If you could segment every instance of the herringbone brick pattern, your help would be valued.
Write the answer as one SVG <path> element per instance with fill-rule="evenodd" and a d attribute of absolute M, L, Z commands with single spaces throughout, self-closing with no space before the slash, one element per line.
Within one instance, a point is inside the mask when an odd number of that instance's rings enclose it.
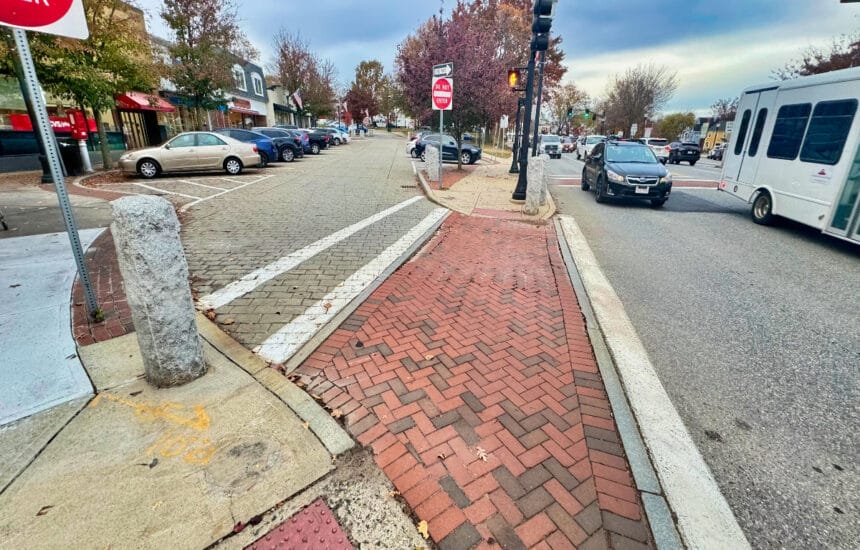
<path fill-rule="evenodd" d="M 309 390 L 346 416 L 348 430 L 363 444 L 372 447 L 376 460 L 420 519 L 428 520 L 430 534 L 441 549 L 468 548 L 639 548 L 653 545 L 617 432 L 576 299 L 565 270 L 553 229 L 503 220 L 452 215 L 421 254 L 393 275 L 296 371 Z"/>

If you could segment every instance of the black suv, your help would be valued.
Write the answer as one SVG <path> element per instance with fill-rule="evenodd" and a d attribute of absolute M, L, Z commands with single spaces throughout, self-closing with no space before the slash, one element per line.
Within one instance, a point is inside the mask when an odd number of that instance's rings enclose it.
<path fill-rule="evenodd" d="M 701 153 L 701 149 L 697 143 L 674 142 L 669 144 L 669 148 L 668 163 L 678 164 L 682 161 L 687 161 L 692 167 L 700 159 Z"/>
<path fill-rule="evenodd" d="M 608 198 L 621 197 L 644 199 L 650 200 L 653 207 L 661 207 L 669 197 L 672 185 L 671 175 L 664 165 L 660 163 L 648 146 L 636 142 L 606 141 L 596 145 L 586 160 L 582 175 L 581 189 L 588 191 L 593 184 L 597 202 L 605 202 Z"/>
<path fill-rule="evenodd" d="M 254 127 L 253 131 L 260 133 L 272 139 L 276 148 L 278 155 L 278 159 L 287 162 L 291 162 L 297 158 L 301 158 L 304 154 L 301 139 L 296 137 L 286 130 L 281 128 L 259 127 Z"/>

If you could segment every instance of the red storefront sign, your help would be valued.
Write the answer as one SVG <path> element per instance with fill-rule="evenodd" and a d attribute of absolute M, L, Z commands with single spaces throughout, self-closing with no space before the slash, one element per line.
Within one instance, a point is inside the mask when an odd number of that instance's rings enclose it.
<path fill-rule="evenodd" d="M 10 114 L 9 117 L 13 130 L 24 131 L 33 131 L 33 126 L 27 114 Z M 72 126 L 68 117 L 54 116 L 49 117 L 52 128 L 55 132 L 72 132 Z M 94 133 L 98 131 L 95 120 L 91 118 L 87 118 L 87 130 Z"/>

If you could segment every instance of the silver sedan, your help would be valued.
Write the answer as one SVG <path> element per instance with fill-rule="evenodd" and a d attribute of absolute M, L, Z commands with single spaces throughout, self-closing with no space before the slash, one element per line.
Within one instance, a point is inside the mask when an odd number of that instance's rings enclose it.
<path fill-rule="evenodd" d="M 258 166 L 262 160 L 254 144 L 241 142 L 229 137 L 209 132 L 186 132 L 178 135 L 161 146 L 130 151 L 120 156 L 119 163 L 121 171 L 126 174 L 136 174 L 148 179 L 153 178 L 164 172 L 223 170 L 232 175 L 240 174 L 245 166 Z"/>

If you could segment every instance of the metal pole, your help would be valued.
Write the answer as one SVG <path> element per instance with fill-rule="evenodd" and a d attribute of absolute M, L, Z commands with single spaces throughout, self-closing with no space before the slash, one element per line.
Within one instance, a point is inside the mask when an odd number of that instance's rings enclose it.
<path fill-rule="evenodd" d="M 443 189 L 443 173 L 442 171 L 443 167 L 442 163 L 443 149 L 443 126 L 444 110 L 440 109 L 440 129 L 439 152 L 439 183 L 440 189 Z"/>
<path fill-rule="evenodd" d="M 534 136 L 532 144 L 532 156 L 537 156 L 537 149 L 538 137 L 540 122 L 540 113 L 542 97 L 542 88 L 546 51 L 541 52 L 539 79 L 538 77 L 538 88 L 536 98 L 536 110 L 535 119 Z"/>
<path fill-rule="evenodd" d="M 512 150 L 512 164 L 509 173 L 518 173 L 519 169 L 517 164 L 518 160 L 518 154 L 520 126 L 520 112 L 523 105 L 523 98 L 517 98 L 517 110 L 514 129 L 515 135 Z"/>
<path fill-rule="evenodd" d="M 518 179 L 516 187 L 512 195 L 512 199 L 524 201 L 526 197 L 528 156 L 529 148 L 529 137 L 531 117 L 532 92 L 534 83 L 535 61 L 535 53 L 531 51 L 528 66 L 526 89 L 526 95 L 524 103 L 523 134 L 520 146 L 519 169 Z"/>
<path fill-rule="evenodd" d="M 45 147 L 51 174 L 55 187 L 78 271 L 85 293 L 88 311 L 94 319 L 101 320 L 102 313 L 98 305 L 91 284 L 88 273 L 73 211 L 72 211 L 60 166 L 60 159 L 55 141 L 51 137 L 52 130 L 38 80 L 25 31 L 16 27 L 13 31 L 25 78 L 24 79 L 29 94 L 33 102 L 36 118 L 33 122 L 37 128 Z"/>

